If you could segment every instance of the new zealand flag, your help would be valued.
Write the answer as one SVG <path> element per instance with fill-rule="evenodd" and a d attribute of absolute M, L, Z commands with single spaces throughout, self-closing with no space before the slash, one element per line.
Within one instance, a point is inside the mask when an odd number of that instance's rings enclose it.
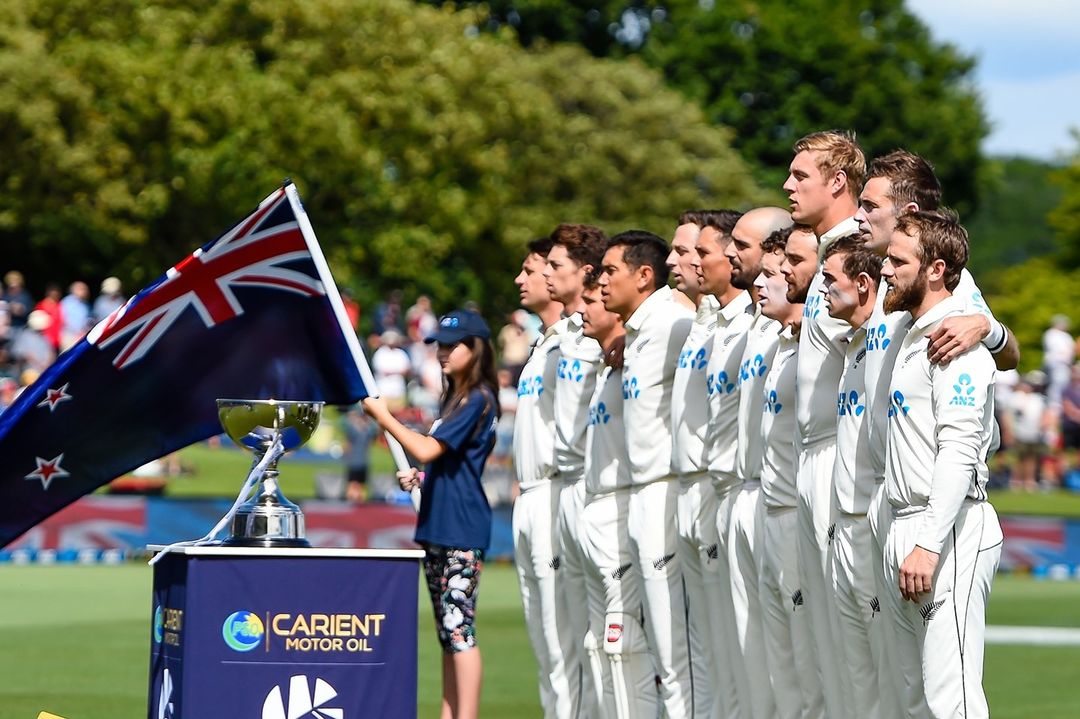
<path fill-rule="evenodd" d="M 348 405 L 368 395 L 364 380 L 371 376 L 295 187 L 287 183 L 224 235 L 193 253 L 95 327 L 88 336 L 63 355 L 0 416 L 0 547 L 7 544 L 40 521 L 111 480 L 147 462 L 221 432 L 215 400 L 219 398 L 306 400 Z"/>

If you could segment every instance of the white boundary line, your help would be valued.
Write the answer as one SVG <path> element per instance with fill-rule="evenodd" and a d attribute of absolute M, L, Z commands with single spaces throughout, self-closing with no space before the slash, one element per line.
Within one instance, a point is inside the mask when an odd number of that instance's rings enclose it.
<path fill-rule="evenodd" d="M 1080 628 L 1045 627 L 1029 626 L 987 626 L 985 636 L 986 644 L 1007 645 L 1071 646 L 1080 646 Z"/>

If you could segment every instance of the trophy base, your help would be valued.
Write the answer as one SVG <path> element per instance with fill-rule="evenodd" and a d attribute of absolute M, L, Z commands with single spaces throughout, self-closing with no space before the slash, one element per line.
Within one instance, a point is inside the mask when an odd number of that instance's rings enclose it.
<path fill-rule="evenodd" d="M 221 546 L 234 547 L 281 548 L 312 548 L 311 542 L 304 538 L 259 538 L 229 537 L 221 542 Z"/>

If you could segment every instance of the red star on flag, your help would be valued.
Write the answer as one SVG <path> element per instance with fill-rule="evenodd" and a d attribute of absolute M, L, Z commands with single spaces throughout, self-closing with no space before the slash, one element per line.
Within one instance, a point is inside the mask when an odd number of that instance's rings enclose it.
<path fill-rule="evenodd" d="M 38 404 L 39 408 L 48 405 L 50 412 L 53 412 L 58 404 L 63 401 L 72 399 L 71 395 L 66 392 L 70 383 L 66 383 L 57 389 L 48 389 L 45 398 Z"/>
<path fill-rule="evenodd" d="M 64 456 L 62 452 L 61 454 L 51 460 L 46 460 L 40 457 L 34 457 L 37 464 L 37 469 L 24 477 L 28 480 L 41 480 L 44 491 L 48 489 L 49 485 L 54 478 L 61 478 L 70 476 L 68 472 L 63 469 L 61 465 Z"/>

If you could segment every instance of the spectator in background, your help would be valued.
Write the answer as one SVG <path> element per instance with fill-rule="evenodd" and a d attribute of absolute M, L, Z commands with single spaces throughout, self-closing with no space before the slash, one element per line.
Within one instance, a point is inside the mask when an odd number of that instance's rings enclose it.
<path fill-rule="evenodd" d="M 91 326 L 90 321 L 89 289 L 86 283 L 81 281 L 75 281 L 69 287 L 69 293 L 60 302 L 62 320 L 61 343 L 61 349 L 66 350 L 75 344 L 84 336 Z"/>
<path fill-rule="evenodd" d="M 369 499 L 368 484 L 370 458 L 370 446 L 378 434 L 378 426 L 358 407 L 353 407 L 341 415 L 341 427 L 346 443 L 346 449 L 343 457 L 347 474 L 346 499 L 352 503 L 361 503 Z"/>
<path fill-rule="evenodd" d="M 101 292 L 94 302 L 92 314 L 94 323 L 100 322 L 116 310 L 123 306 L 125 299 L 122 293 L 122 283 L 117 277 L 108 277 L 101 283 Z"/>
<path fill-rule="evenodd" d="M 415 343 L 421 343 L 437 329 L 437 319 L 433 312 L 430 298 L 422 294 L 407 311 L 405 317 L 407 333 L 411 341 Z"/>
<path fill-rule="evenodd" d="M 402 310 L 401 305 L 403 294 L 401 290 L 392 290 L 384 302 L 380 302 L 375 308 L 373 315 L 373 326 L 372 330 L 374 334 L 381 335 L 388 330 L 394 330 L 400 333 L 405 332 L 402 323 Z"/>
<path fill-rule="evenodd" d="M 1060 405 L 1061 392 L 1069 382 L 1070 368 L 1075 360 L 1076 342 L 1069 332 L 1071 321 L 1066 315 L 1058 314 L 1051 319 L 1051 325 L 1044 333 L 1042 339 L 1044 357 L 1043 362 L 1043 369 L 1047 376 L 1047 399 L 1056 410 Z"/>
<path fill-rule="evenodd" d="M 46 311 L 34 310 L 28 315 L 26 327 L 16 335 L 11 344 L 11 356 L 21 371 L 29 369 L 39 374 L 55 361 L 55 350 L 44 335 L 53 321 Z"/>
<path fill-rule="evenodd" d="M 63 322 L 61 302 L 61 289 L 56 283 L 49 283 L 46 288 L 45 297 L 35 305 L 35 311 L 43 311 L 50 317 L 50 324 L 42 333 L 55 351 L 59 351 L 61 347 L 61 337 L 63 329 Z"/>
<path fill-rule="evenodd" d="M 1053 415 L 1041 390 L 1046 382 L 1046 373 L 1036 370 L 1023 375 L 1009 400 L 1009 404 L 1004 413 L 1006 431 L 1014 451 L 1014 461 L 1010 489 L 1017 490 L 1035 491 L 1038 487 L 1039 466 L 1047 450 L 1046 437 L 1053 425 Z"/>
<path fill-rule="evenodd" d="M 358 331 L 361 313 L 361 308 L 359 304 L 355 299 L 351 290 L 347 288 L 341 288 L 340 293 L 348 320 L 354 332 Z"/>
<path fill-rule="evenodd" d="M 380 337 L 380 345 L 372 356 L 372 367 L 379 393 L 392 413 L 398 412 L 406 406 L 407 394 L 407 381 L 411 368 L 410 358 L 401 345 L 403 338 L 401 334 L 393 330 L 385 330 Z"/>
<path fill-rule="evenodd" d="M 33 308 L 34 304 L 32 297 L 26 290 L 23 276 L 20 272 L 12 270 L 5 274 L 4 279 L 5 286 L 2 298 L 7 304 L 7 311 L 12 334 L 11 339 L 26 326 L 29 315 Z"/>
<path fill-rule="evenodd" d="M 500 417 L 496 427 L 496 442 L 491 459 L 493 465 L 499 467 L 508 467 L 511 463 L 515 414 L 517 408 L 518 394 L 517 387 L 510 369 L 504 368 L 497 371 L 498 393 L 498 400 L 501 411 Z"/>
<path fill-rule="evenodd" d="M 1061 426 L 1062 448 L 1064 452 L 1065 471 L 1080 471 L 1080 423 L 1080 362 L 1072 367 L 1070 381 L 1063 391 L 1061 399 Z"/>
<path fill-rule="evenodd" d="M 509 315 L 508 323 L 500 329 L 497 340 L 502 367 L 508 369 L 511 374 L 511 382 L 516 385 L 522 369 L 528 359 L 533 339 L 527 326 L 528 312 L 519 309 Z"/>
<path fill-rule="evenodd" d="M 15 380 L 9 377 L 2 377 L 0 380 L 0 412 L 2 412 L 10 406 L 14 401 L 18 394 L 19 386 Z"/>

